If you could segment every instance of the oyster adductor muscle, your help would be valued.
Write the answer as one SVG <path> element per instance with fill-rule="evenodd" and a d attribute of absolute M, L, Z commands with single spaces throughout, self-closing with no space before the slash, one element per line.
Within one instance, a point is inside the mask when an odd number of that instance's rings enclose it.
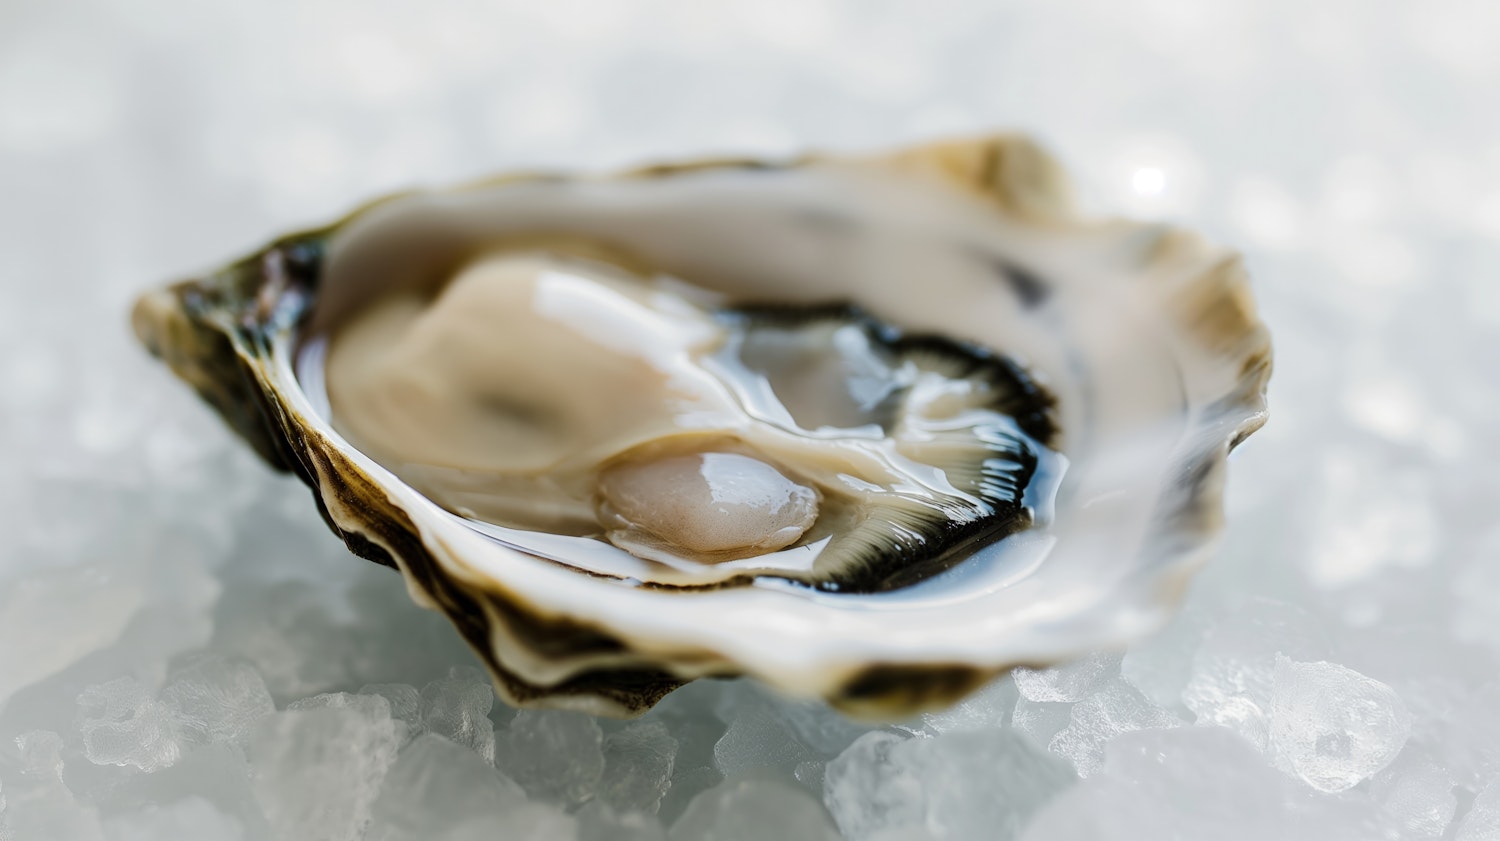
<path fill-rule="evenodd" d="M 334 428 L 412 487 L 513 545 L 598 574 L 664 586 L 744 585 L 768 575 L 839 592 L 873 592 L 908 584 L 953 565 L 978 541 L 993 541 L 1030 525 L 1034 514 L 1026 498 L 1051 433 L 1047 396 L 1016 364 L 986 350 L 931 336 L 907 336 L 846 304 L 786 308 L 738 307 L 680 279 L 640 275 L 615 264 L 569 256 L 565 241 L 549 250 L 499 248 L 462 266 L 433 296 L 402 289 L 364 307 L 327 337 L 325 380 Z"/>
<path fill-rule="evenodd" d="M 1220 534 L 1226 454 L 1264 422 L 1271 349 L 1237 257 L 1190 234 L 1157 225 L 1078 217 L 1056 164 L 1027 139 L 997 135 L 867 156 L 814 155 L 786 162 L 716 160 L 654 166 L 609 176 L 520 175 L 380 200 L 325 228 L 291 235 L 210 275 L 145 294 L 134 309 L 136 333 L 273 465 L 303 478 L 330 526 L 356 554 L 399 569 L 416 601 L 445 613 L 489 667 L 506 701 L 620 715 L 639 713 L 686 680 L 748 674 L 796 697 L 820 697 L 854 715 L 885 720 L 950 703 L 1010 666 L 1044 664 L 1135 639 L 1161 624 Z"/>

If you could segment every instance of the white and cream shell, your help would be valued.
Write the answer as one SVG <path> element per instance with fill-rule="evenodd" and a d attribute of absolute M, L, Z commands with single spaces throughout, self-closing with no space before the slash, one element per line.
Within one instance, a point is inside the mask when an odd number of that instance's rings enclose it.
<path fill-rule="evenodd" d="M 1271 354 L 1237 257 L 1182 231 L 1134 222 L 1085 220 L 1074 214 L 1056 164 L 1024 138 L 998 137 L 927 145 L 880 157 L 812 156 L 786 163 L 712 161 L 654 167 L 603 177 L 514 176 L 448 191 L 400 195 L 368 206 L 330 228 L 283 238 L 257 254 L 210 276 L 146 294 L 135 310 L 136 332 L 273 464 L 306 480 L 330 523 L 355 553 L 400 569 L 415 600 L 445 612 L 489 665 L 507 701 L 619 715 L 640 712 L 683 681 L 705 676 L 750 675 L 792 696 L 821 697 L 856 716 L 890 718 L 949 703 L 1011 666 L 1049 663 L 1135 640 L 1164 622 L 1220 533 L 1227 452 L 1263 423 Z M 619 245 L 657 268 L 736 300 L 790 305 L 846 300 L 907 331 L 938 334 L 992 349 L 1020 362 L 1051 394 L 1065 470 L 1040 526 L 985 547 L 951 571 L 887 593 L 849 594 L 771 585 L 685 590 L 639 586 L 595 576 L 501 545 L 414 490 L 335 432 L 302 344 L 393 283 L 451 270 L 454 261 L 497 241 L 562 234 Z"/>

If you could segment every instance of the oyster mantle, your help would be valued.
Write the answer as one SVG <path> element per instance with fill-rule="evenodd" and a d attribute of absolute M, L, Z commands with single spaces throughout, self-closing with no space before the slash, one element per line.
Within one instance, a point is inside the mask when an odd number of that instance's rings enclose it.
<path fill-rule="evenodd" d="M 1013 362 L 934 336 L 907 336 L 848 305 L 747 310 L 704 300 L 710 291 L 671 277 L 646 277 L 607 263 L 567 256 L 557 245 L 490 252 L 461 267 L 434 295 L 402 287 L 363 307 L 346 322 L 304 344 L 298 374 L 309 396 L 345 439 L 430 499 L 506 545 L 595 574 L 656 586 L 745 586 L 767 577 L 800 582 L 833 592 L 877 592 L 911 584 L 959 562 L 972 548 L 1032 526 L 1036 505 L 1049 503 L 1062 459 L 1044 446 L 1052 433 L 1049 398 Z"/>
<path fill-rule="evenodd" d="M 273 465 L 297 473 L 312 489 L 325 518 L 355 554 L 401 569 L 415 600 L 443 611 L 488 664 L 506 700 L 610 714 L 640 713 L 677 685 L 697 677 L 750 674 L 792 695 L 822 697 L 854 715 L 884 719 L 950 703 L 1010 666 L 1048 662 L 1132 640 L 1163 621 L 1219 533 L 1226 452 L 1263 423 L 1270 340 L 1255 316 L 1238 260 L 1191 235 L 1154 226 L 1076 218 L 1054 163 L 1024 138 L 1002 137 L 929 145 L 875 158 L 815 156 L 788 163 L 714 161 L 652 167 L 609 177 L 516 176 L 440 193 L 398 196 L 367 207 L 329 228 L 292 235 L 219 272 L 144 295 L 133 314 L 137 334 Z M 1051 441 L 1069 462 L 1038 528 L 994 534 L 945 572 L 860 592 L 822 592 L 793 584 L 681 589 L 601 577 L 515 547 L 438 504 L 354 445 L 335 426 L 305 355 L 310 342 L 399 284 L 436 284 L 462 259 L 500 243 L 515 245 L 562 236 L 603 243 L 743 305 L 805 309 L 845 303 L 909 335 L 931 335 L 1017 359 L 1052 395 L 1046 409 Z"/>

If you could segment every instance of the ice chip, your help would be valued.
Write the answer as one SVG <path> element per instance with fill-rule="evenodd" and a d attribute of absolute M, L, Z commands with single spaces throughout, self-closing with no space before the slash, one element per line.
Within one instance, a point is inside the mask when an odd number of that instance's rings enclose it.
<path fill-rule="evenodd" d="M 802 762 L 819 758 L 804 744 L 773 705 L 759 698 L 751 698 L 736 708 L 727 730 L 716 744 L 714 750 L 715 766 L 726 777 L 758 769 L 771 769 L 789 772 Z"/>
<path fill-rule="evenodd" d="M 1316 660 L 1327 656 L 1329 648 L 1326 631 L 1307 611 L 1293 605 L 1266 599 L 1253 599 L 1208 632 L 1193 658 L 1193 671 L 1182 697 L 1187 707 L 1195 713 L 1199 724 L 1215 724 L 1232 728 L 1259 747 L 1265 748 L 1278 654 L 1302 660 Z"/>
<path fill-rule="evenodd" d="M 1057 702 L 1034 702 L 1020 697 L 1016 703 L 1012 718 L 1012 725 L 1015 730 L 1025 735 L 1038 744 L 1049 744 L 1054 737 L 1068 725 L 1071 719 L 1072 704 Z"/>
<path fill-rule="evenodd" d="M 1122 680 L 1116 679 L 1098 692 L 1072 706 L 1069 725 L 1057 734 L 1049 744 L 1049 751 L 1070 759 L 1080 776 L 1088 776 L 1102 764 L 1106 744 L 1120 734 L 1144 729 L 1174 727 L 1182 723 L 1176 716 L 1154 705 L 1137 690 Z"/>
<path fill-rule="evenodd" d="M 33 838 L 48 841 L 102 841 L 103 837 L 95 808 L 77 799 L 62 778 L 63 762 L 61 755 L 62 741 L 59 734 L 48 731 L 32 731 L 14 739 L 20 752 L 20 775 L 12 777 L 5 773 L 9 764 L 0 754 L 0 776 L 6 776 L 3 807 L 0 811 L 0 838 L 4 841 L 28 841 Z"/>
<path fill-rule="evenodd" d="M 1076 781 L 1075 773 L 1065 762 L 1036 746 L 1030 739 L 1010 730 L 945 735 L 930 739 L 912 740 L 895 750 L 910 774 L 922 780 L 926 793 L 926 828 L 935 839 L 1010 839 L 1016 837 L 1037 810 Z"/>
<path fill-rule="evenodd" d="M 1491 781 L 1479 791 L 1469 811 L 1461 821 L 1458 826 L 1454 841 L 1500 841 L 1500 777 Z"/>
<path fill-rule="evenodd" d="M 749 775 L 730 779 L 696 796 L 668 833 L 671 841 L 763 841 L 767 839 L 797 839 L 801 841 L 841 841 L 825 810 L 803 789 L 793 783 L 758 775 Z"/>
<path fill-rule="evenodd" d="M 261 676 L 248 662 L 213 656 L 196 659 L 173 674 L 159 696 L 175 715 L 179 731 L 186 740 L 195 744 L 237 740 L 259 719 L 274 712 L 275 706 Z"/>
<path fill-rule="evenodd" d="M 145 808 L 137 812 L 111 818 L 104 823 L 103 830 L 108 841 L 162 841 L 166 839 L 181 839 L 195 841 L 243 841 L 246 837 L 245 829 L 236 819 L 221 812 L 206 800 L 198 797 L 189 797 L 166 806 Z"/>
<path fill-rule="evenodd" d="M 356 641 L 347 626 L 334 620 L 335 602 L 327 589 L 309 587 L 299 582 L 279 581 L 272 583 L 253 582 L 228 591 L 218 613 L 215 634 L 216 651 L 246 659 L 258 669 L 274 698 L 298 698 L 351 682 L 350 665 L 355 659 Z"/>
<path fill-rule="evenodd" d="M 1016 682 L 1008 676 L 992 682 L 979 691 L 967 697 L 957 704 L 945 710 L 922 714 L 921 721 L 923 730 L 936 734 L 998 728 L 1009 723 L 1019 695 Z"/>
<path fill-rule="evenodd" d="M 936 839 L 1013 838 L 1041 805 L 1077 779 L 1067 764 L 1037 747 L 1028 738 L 1010 730 L 947 734 L 933 738 L 904 739 L 889 733 L 869 733 L 828 766 L 824 784 L 825 802 L 847 838 L 862 841 L 884 833 L 919 827 Z"/>
<path fill-rule="evenodd" d="M 1456 810 L 1457 799 L 1454 793 L 1455 783 L 1447 771 L 1424 755 L 1414 753 L 1409 745 L 1391 766 L 1377 776 L 1371 788 L 1372 799 L 1380 804 L 1386 815 L 1411 839 L 1434 839 L 1442 837 Z"/>
<path fill-rule="evenodd" d="M 260 720 L 253 729 L 248 751 L 253 773 L 254 793 L 278 837 L 312 841 L 355 841 L 362 833 L 377 793 L 397 750 L 398 736 L 385 699 L 371 696 L 321 696 L 330 702 L 277 713 Z"/>
<path fill-rule="evenodd" d="M 1191 679 L 1194 653 L 1202 641 L 1208 625 L 1208 618 L 1203 610 L 1190 604 L 1183 608 L 1162 631 L 1151 638 L 1130 648 L 1122 657 L 1121 672 L 1123 677 L 1156 705 L 1168 709 L 1176 709 L 1183 705 L 1183 692 Z"/>
<path fill-rule="evenodd" d="M 114 810 L 129 805 L 170 804 L 186 798 L 203 800 L 243 829 L 247 840 L 261 841 L 272 837 L 271 829 L 254 793 L 250 768 L 239 742 L 218 742 L 194 747 L 172 766 L 149 774 L 132 774 L 122 779 L 117 775 L 104 781 L 105 790 L 96 789 L 96 793 L 105 793 Z"/>
<path fill-rule="evenodd" d="M 666 832 L 658 818 L 654 815 L 641 812 L 619 812 L 596 800 L 583 807 L 577 815 L 579 821 L 578 841 L 667 841 Z"/>
<path fill-rule="evenodd" d="M 443 735 L 455 743 L 468 747 L 492 765 L 495 758 L 495 736 L 489 717 L 496 696 L 488 675 L 472 667 L 453 667 L 446 678 L 429 683 L 421 692 L 421 721 L 423 730 Z"/>
<path fill-rule="evenodd" d="M 1121 655 L 1113 652 L 1097 652 L 1073 662 L 1048 668 L 1035 669 L 1022 667 L 1013 670 L 1012 675 L 1020 696 L 1035 702 L 1076 702 L 1088 696 L 1112 677 L 1119 674 Z"/>
<path fill-rule="evenodd" d="M 498 768 L 521 785 L 531 797 L 566 806 L 582 804 L 594 795 L 604 770 L 603 734 L 594 718 L 580 713 L 542 710 L 520 710 L 502 735 L 497 735 L 495 759 Z"/>
<path fill-rule="evenodd" d="M 372 720 L 391 719 L 390 702 L 382 696 L 340 692 L 333 693 L 323 693 L 291 702 L 287 707 L 288 711 L 301 711 L 323 709 L 351 710 L 361 716 Z"/>
<path fill-rule="evenodd" d="M 392 718 L 407 725 L 408 734 L 413 737 L 422 733 L 422 695 L 414 685 L 396 683 L 384 684 L 368 684 L 360 688 L 358 694 L 367 695 L 375 695 L 385 698 L 389 705 Z"/>
<path fill-rule="evenodd" d="M 820 760 L 810 760 L 798 764 L 793 771 L 793 777 L 800 783 L 815 792 L 822 792 L 827 763 Z"/>
<path fill-rule="evenodd" d="M 671 786 L 671 779 L 679 743 L 660 721 L 634 722 L 609 735 L 603 742 L 604 767 L 597 789 L 597 799 L 617 811 L 656 813 L 663 797 Z"/>
<path fill-rule="evenodd" d="M 842 832 L 849 839 L 863 839 L 885 828 L 922 824 L 925 790 L 921 779 L 913 774 L 903 761 L 904 757 L 892 753 L 907 741 L 905 737 L 886 731 L 872 731 L 861 737 L 825 767 L 823 783 L 824 802 Z"/>
<path fill-rule="evenodd" d="M 0 645 L 0 709 L 14 692 L 60 671 L 84 657 L 106 647 L 119 638 L 133 616 L 146 604 L 149 581 L 130 564 L 100 564 L 76 566 L 30 574 L 0 586 L 0 640 L 26 640 L 25 644 Z"/>
<path fill-rule="evenodd" d="M 21 768 L 24 774 L 31 776 L 60 778 L 64 764 L 61 754 L 63 743 L 61 735 L 51 731 L 30 731 L 14 738 L 18 750 Z"/>
<path fill-rule="evenodd" d="M 156 699 L 135 678 L 127 676 L 86 688 L 78 699 L 80 723 L 86 758 L 96 765 L 128 765 L 150 772 L 172 765 L 181 757 L 182 749 L 176 718 L 170 708 Z"/>
<path fill-rule="evenodd" d="M 799 742 L 821 756 L 829 758 L 836 755 L 862 735 L 870 730 L 869 726 L 856 723 L 821 701 L 802 701 L 780 698 L 773 699 L 775 714 L 789 726 Z"/>
<path fill-rule="evenodd" d="M 1270 745 L 1295 774 L 1319 791 L 1334 792 L 1345 791 L 1389 765 L 1405 745 L 1411 729 L 1411 718 L 1400 698 L 1389 687 L 1345 667 L 1327 662 L 1303 663 L 1279 656 L 1276 662 L 1274 695 L 1270 723 Z"/>
<path fill-rule="evenodd" d="M 1283 817 L 1294 782 L 1270 767 L 1256 748 L 1227 728 L 1207 726 L 1134 731 L 1120 736 L 1108 744 L 1103 768 L 1041 809 L 1021 837 L 1026 841 L 1135 841 L 1154 838 L 1209 839 L 1216 841 L 1261 841 L 1296 838 L 1312 841 L 1308 836 L 1287 831 Z"/>
<path fill-rule="evenodd" d="M 473 822 L 487 822 L 497 827 L 506 825 L 508 812 L 526 800 L 525 792 L 473 751 L 436 734 L 428 733 L 416 737 L 403 749 L 383 780 L 378 798 L 373 805 L 371 826 L 365 837 L 369 841 L 424 841 L 434 835 L 438 827 L 450 827 Z"/>

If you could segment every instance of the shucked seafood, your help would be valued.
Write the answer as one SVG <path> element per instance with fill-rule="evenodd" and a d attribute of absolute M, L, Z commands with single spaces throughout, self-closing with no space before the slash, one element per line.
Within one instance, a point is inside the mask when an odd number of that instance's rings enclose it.
<path fill-rule="evenodd" d="M 445 192 L 395 196 L 325 229 L 288 237 L 219 273 L 143 296 L 134 314 L 137 333 L 276 466 L 298 472 L 354 553 L 400 568 L 417 600 L 444 611 L 490 666 L 508 700 L 619 714 L 641 711 L 685 679 L 749 673 L 791 694 L 823 697 L 856 715 L 888 717 L 950 702 L 1000 670 L 1123 643 L 1159 624 L 1218 533 L 1224 456 L 1263 421 L 1270 352 L 1236 259 L 1180 232 L 1132 223 L 1083 221 L 1072 214 L 1055 165 L 1026 140 L 1003 137 L 933 145 L 875 158 L 812 157 L 785 164 L 730 161 L 655 167 L 611 177 L 520 176 Z"/>
<path fill-rule="evenodd" d="M 992 354 L 931 336 L 908 337 L 842 305 L 772 311 L 702 307 L 663 282 L 593 260 L 566 257 L 567 243 L 552 243 L 549 250 L 504 250 L 479 257 L 456 272 L 434 295 L 405 289 L 366 306 L 329 341 L 325 373 L 334 429 L 424 495 L 506 543 L 604 575 L 671 585 L 746 583 L 764 575 L 807 582 L 832 591 L 879 591 L 912 582 L 956 561 L 968 547 L 1024 528 L 1031 519 L 1024 498 L 1051 430 L 1048 403 L 1020 369 Z"/>

